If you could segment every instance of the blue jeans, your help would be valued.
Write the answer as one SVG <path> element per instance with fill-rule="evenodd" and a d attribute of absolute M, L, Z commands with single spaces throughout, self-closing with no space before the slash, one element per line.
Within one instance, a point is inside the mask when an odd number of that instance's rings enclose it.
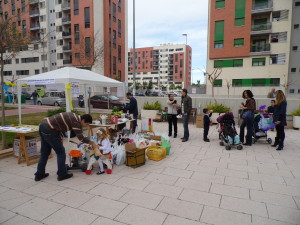
<path fill-rule="evenodd" d="M 62 142 L 62 137 L 61 132 L 49 129 L 47 129 L 46 125 L 42 124 L 40 124 L 39 128 L 39 132 L 41 139 L 41 154 L 39 162 L 37 168 L 37 172 L 34 174 L 37 176 L 43 176 L 45 173 L 45 169 L 52 147 L 55 152 L 56 152 L 57 156 L 57 165 L 58 167 L 57 174 L 60 178 L 61 177 L 65 176 L 67 173 L 66 164 L 65 166 L 66 156 L 65 149 Z"/>
<path fill-rule="evenodd" d="M 245 137 L 244 133 L 245 127 L 247 127 L 246 144 L 252 144 L 252 140 L 254 125 L 254 118 L 245 118 L 247 119 L 243 119 L 243 121 L 240 127 L 240 141 L 243 142 L 244 142 L 244 137 Z"/>
<path fill-rule="evenodd" d="M 34 103 L 35 106 L 37 103 L 37 98 L 34 97 L 33 99 Z"/>
<path fill-rule="evenodd" d="M 189 139 L 189 130 L 188 125 L 190 116 L 188 115 L 184 115 L 182 116 L 183 124 L 184 132 L 184 136 L 183 138 L 187 140 Z"/>

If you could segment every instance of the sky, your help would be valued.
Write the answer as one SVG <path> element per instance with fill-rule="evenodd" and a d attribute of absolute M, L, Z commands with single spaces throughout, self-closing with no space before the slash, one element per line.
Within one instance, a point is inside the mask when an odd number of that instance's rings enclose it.
<path fill-rule="evenodd" d="M 187 41 L 192 48 L 192 80 L 194 84 L 200 79 L 202 84 L 204 81 L 203 71 L 206 64 L 207 46 L 207 37 L 208 5 L 208 0 L 135 0 L 136 26 L 136 48 L 158 46 L 161 44 L 169 43 L 178 44 L 185 44 L 187 38 L 181 34 L 188 34 Z M 128 0 L 128 47 L 133 48 L 133 0 Z"/>

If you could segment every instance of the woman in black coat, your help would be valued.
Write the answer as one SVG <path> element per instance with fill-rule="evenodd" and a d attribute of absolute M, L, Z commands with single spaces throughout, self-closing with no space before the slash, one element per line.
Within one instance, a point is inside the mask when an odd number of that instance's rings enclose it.
<path fill-rule="evenodd" d="M 244 111 L 242 117 L 243 117 L 243 121 L 240 127 L 240 141 L 245 145 L 251 146 L 252 144 L 253 129 L 254 119 L 254 112 L 256 109 L 256 102 L 254 98 L 253 97 L 253 93 L 249 90 L 244 90 L 242 97 L 247 100 L 246 101 L 245 103 L 241 103 L 241 108 Z M 245 138 L 244 132 L 246 126 L 247 128 L 246 142 L 244 144 L 244 136 Z M 248 115 L 245 117 L 243 116 Z"/>
<path fill-rule="evenodd" d="M 287 103 L 286 98 L 284 94 L 281 90 L 277 90 L 276 93 L 276 102 L 274 107 L 273 122 L 276 123 L 276 132 L 275 143 L 271 146 L 274 147 L 279 147 L 275 150 L 283 150 L 284 144 L 285 135 L 284 128 L 287 124 L 286 119 L 286 113 Z"/>

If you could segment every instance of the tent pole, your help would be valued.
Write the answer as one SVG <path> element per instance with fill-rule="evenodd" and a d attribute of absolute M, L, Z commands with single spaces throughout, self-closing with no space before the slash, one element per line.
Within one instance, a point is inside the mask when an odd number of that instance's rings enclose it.
<path fill-rule="evenodd" d="M 21 89 L 22 87 L 20 83 L 18 81 L 17 86 L 17 90 L 18 104 L 18 112 L 19 120 L 19 124 L 22 124 L 21 117 Z"/>
<path fill-rule="evenodd" d="M 88 112 L 88 98 L 87 87 L 85 83 L 84 85 L 84 103 L 85 111 L 86 115 Z"/>

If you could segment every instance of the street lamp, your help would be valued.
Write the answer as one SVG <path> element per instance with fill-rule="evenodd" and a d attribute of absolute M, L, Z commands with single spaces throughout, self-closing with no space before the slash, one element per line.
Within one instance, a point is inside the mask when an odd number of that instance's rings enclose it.
<path fill-rule="evenodd" d="M 188 34 L 183 34 L 181 35 L 186 37 L 186 44 L 184 50 L 184 77 L 183 88 L 188 88 L 184 86 L 186 86 L 186 61 L 187 47 L 187 38 Z"/>
<path fill-rule="evenodd" d="M 136 57 L 135 40 L 135 0 L 133 0 L 133 95 L 135 95 L 136 89 Z"/>
<path fill-rule="evenodd" d="M 183 34 L 181 35 L 186 37 L 186 46 L 187 44 L 187 38 L 188 34 Z"/>

